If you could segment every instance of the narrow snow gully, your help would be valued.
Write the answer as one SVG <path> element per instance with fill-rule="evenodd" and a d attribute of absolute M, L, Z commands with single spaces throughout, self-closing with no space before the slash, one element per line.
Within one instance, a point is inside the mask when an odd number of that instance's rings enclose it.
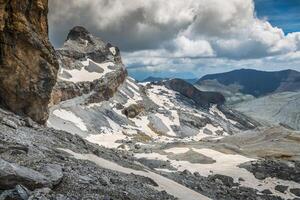
<path fill-rule="evenodd" d="M 112 170 L 117 171 L 122 173 L 139 175 L 153 179 L 159 186 L 157 189 L 161 191 L 164 190 L 168 193 L 176 197 L 180 200 L 209 200 L 211 199 L 207 197 L 173 181 L 160 175 L 150 171 L 140 171 L 128 168 L 123 167 L 113 162 L 104 159 L 92 154 L 79 154 L 72 151 L 68 149 L 58 149 L 70 154 L 75 158 L 81 160 L 87 160 L 93 162 L 98 165 L 98 166 L 103 168 Z"/>

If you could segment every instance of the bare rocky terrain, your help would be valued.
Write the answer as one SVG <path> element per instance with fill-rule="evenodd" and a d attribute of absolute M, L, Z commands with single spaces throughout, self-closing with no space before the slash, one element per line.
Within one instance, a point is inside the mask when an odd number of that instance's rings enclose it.
<path fill-rule="evenodd" d="M 47 1 L 22 1 L 18 7 L 33 12 L 40 11 L 42 19 L 41 24 L 36 24 L 35 17 L 32 22 L 27 15 L 14 15 L 25 19 L 26 36 L 41 38 L 41 42 L 49 50 L 42 49 L 41 55 L 46 52 L 50 53 L 43 66 L 38 60 L 46 58 L 37 56 L 30 67 L 40 73 L 31 73 L 33 89 L 17 90 L 17 96 L 25 102 L 16 102 L 20 107 L 26 107 L 27 111 L 11 108 L 14 104 L 9 104 L 11 94 L 1 97 L 0 124 L 0 200 L 78 200 L 82 199 L 113 200 L 134 200 L 138 199 L 153 200 L 170 200 L 174 199 L 187 200 L 241 200 L 279 200 L 283 199 L 296 200 L 300 198 L 300 156 L 300 133 L 283 124 L 273 125 L 265 122 L 253 115 L 247 115 L 227 106 L 225 102 L 227 96 L 217 91 L 202 91 L 183 80 L 178 79 L 164 80 L 153 83 L 138 83 L 132 78 L 128 76 L 119 49 L 115 46 L 91 34 L 83 27 L 78 26 L 71 29 L 62 48 L 53 51 L 45 31 L 47 26 Z M 23 56 L 18 59 L 4 56 L 12 49 L 1 47 L 2 65 L 11 70 L 21 62 L 28 63 L 28 58 Z M 19 9 L 7 9 L 17 5 L 15 1 L 5 1 L 0 10 L 19 13 Z M 2 29 L 1 36 L 1 46 L 11 41 L 2 36 L 7 29 Z M 44 31 L 27 31 L 35 25 Z M 21 74 L 29 72 L 21 68 L 17 68 Z M 5 77 L 6 70 L 0 71 L 1 77 Z M 51 71 L 44 76 L 44 67 Z M 51 79 L 50 84 L 45 84 L 44 79 Z M 3 91 L 7 86 L 0 84 Z M 0 19 L 1 23 L 10 21 Z M 290 113 L 289 109 L 282 113 Z M 55 75 L 58 69 L 57 81 Z M 9 85 L 16 89 L 20 87 Z M 46 125 L 41 125 L 47 120 Z M 290 80 L 296 77 L 290 76 Z"/>
<path fill-rule="evenodd" d="M 249 116 L 258 120 L 266 125 L 279 124 L 296 130 L 300 130 L 300 92 L 283 92 L 281 93 L 277 93 L 248 101 L 241 102 L 233 106 L 235 109 Z"/>

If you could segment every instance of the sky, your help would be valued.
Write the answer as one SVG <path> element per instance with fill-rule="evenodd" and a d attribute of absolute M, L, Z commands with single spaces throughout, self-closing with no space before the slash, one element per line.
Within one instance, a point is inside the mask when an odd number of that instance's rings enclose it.
<path fill-rule="evenodd" d="M 121 48 L 123 60 L 131 76 L 140 81 L 148 76 L 188 78 L 198 78 L 206 74 L 219 73 L 242 68 L 249 68 L 268 71 L 274 71 L 286 69 L 300 70 L 300 0 L 183 0 L 69 0 L 51 0 L 49 15 L 50 41 L 58 48 L 63 44 L 68 32 L 73 26 L 80 25 L 85 27 L 94 35 Z"/>

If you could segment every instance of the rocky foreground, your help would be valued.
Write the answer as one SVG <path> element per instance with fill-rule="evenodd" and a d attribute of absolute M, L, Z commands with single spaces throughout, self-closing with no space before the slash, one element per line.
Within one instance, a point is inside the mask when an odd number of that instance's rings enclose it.
<path fill-rule="evenodd" d="M 152 153 L 143 154 L 143 147 L 135 145 L 136 152 L 134 156 L 126 151 L 109 149 L 90 143 L 78 136 L 48 128 L 42 127 L 28 118 L 22 118 L 4 110 L 0 110 L 0 137 L 2 142 L 0 146 L 0 199 L 117 199 L 225 199 L 266 199 L 270 200 L 277 199 L 296 199 L 299 194 L 299 179 L 300 167 L 299 162 L 291 156 L 289 160 L 280 160 L 273 158 L 248 161 L 243 157 L 233 157 L 235 149 L 225 140 L 218 141 L 171 143 L 152 149 Z M 233 158 L 236 165 L 239 161 L 243 163 L 240 167 L 236 168 L 237 176 L 223 175 L 226 171 L 221 172 L 220 169 L 230 165 Z M 257 182 L 270 189 L 259 190 L 259 185 L 256 189 L 247 185 L 247 177 L 253 173 Z M 218 164 L 219 158 L 212 154 L 216 150 L 220 152 L 228 152 L 221 157 L 232 156 Z M 168 160 L 150 158 L 154 152 L 168 156 Z M 287 133 L 287 136 L 277 137 L 279 142 L 284 142 L 284 138 L 292 137 L 293 133 Z M 199 169 L 204 166 L 208 166 L 209 173 L 204 176 L 205 168 L 197 172 L 197 165 Z M 191 162 L 189 169 L 182 170 L 187 162 Z M 269 186 L 262 183 L 279 183 L 276 185 Z M 183 167 L 178 166 L 175 161 L 181 162 Z M 295 151 L 289 154 L 298 155 Z M 250 153 L 239 151 L 245 155 Z M 203 151 L 204 148 L 212 150 Z M 237 140 L 234 135 L 232 139 Z M 242 169 L 247 168 L 247 172 Z M 237 181 L 236 177 L 240 177 Z"/>
<path fill-rule="evenodd" d="M 155 189 L 157 185 L 153 180 L 138 175 L 121 173 L 112 170 L 99 167 L 94 162 L 76 159 L 61 149 L 66 149 L 83 154 L 92 154 L 96 156 L 100 156 L 108 161 L 115 162 L 122 166 L 137 170 L 144 170 L 140 165 L 134 164 L 133 159 L 125 153 L 120 151 L 106 149 L 88 142 L 75 135 L 64 132 L 42 127 L 27 118 L 23 119 L 9 112 L 2 110 L 0 112 L 0 136 L 1 140 L 0 149 L 0 199 L 67 199 L 176 199 L 165 192 L 161 192 Z"/>

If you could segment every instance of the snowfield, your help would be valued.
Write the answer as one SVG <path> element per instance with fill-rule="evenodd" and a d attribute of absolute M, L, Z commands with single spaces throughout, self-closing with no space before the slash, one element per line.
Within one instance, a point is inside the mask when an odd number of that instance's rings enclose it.
<path fill-rule="evenodd" d="M 66 149 L 60 149 L 70 154 L 76 158 L 76 159 L 87 160 L 93 162 L 99 166 L 103 168 L 109 169 L 128 174 L 133 174 L 142 176 L 147 177 L 152 179 L 159 185 L 156 189 L 160 191 L 164 190 L 168 193 L 176 197 L 180 200 L 207 200 L 211 199 L 207 197 L 173 181 L 160 175 L 150 171 L 139 171 L 128 168 L 123 167 L 113 162 L 104 159 L 99 157 L 92 154 L 78 154 L 70 150 Z"/>
<path fill-rule="evenodd" d="M 101 63 L 97 63 L 90 59 L 85 60 L 87 61 L 83 61 L 81 62 L 85 67 L 82 67 L 80 70 L 76 69 L 71 70 L 65 69 L 61 69 L 60 75 L 61 74 L 63 74 L 65 72 L 71 76 L 71 78 L 58 77 L 62 80 L 76 83 L 81 82 L 91 82 L 100 78 L 108 73 L 112 72 L 113 70 L 108 68 L 111 66 L 114 66 L 115 64 L 111 62 Z M 104 71 L 102 73 L 94 72 L 89 72 L 84 68 L 90 65 L 91 63 L 97 66 Z"/>
<path fill-rule="evenodd" d="M 53 113 L 56 116 L 64 120 L 72 122 L 72 123 L 83 131 L 88 131 L 88 130 L 82 119 L 70 111 L 69 111 L 62 109 L 56 109 L 58 110 L 54 110 Z"/>
<path fill-rule="evenodd" d="M 294 198 L 294 196 L 290 193 L 284 194 L 279 192 L 274 189 L 276 185 L 283 185 L 287 186 L 291 188 L 299 188 L 300 184 L 292 181 L 287 181 L 275 178 L 268 178 L 264 180 L 260 180 L 256 179 L 254 175 L 250 172 L 243 168 L 237 167 L 241 164 L 246 162 L 255 160 L 241 155 L 227 154 L 216 151 L 211 149 L 203 148 L 199 149 L 195 148 L 180 148 L 177 147 L 169 149 L 165 149 L 164 152 L 170 154 L 182 154 L 186 153 L 191 150 L 198 153 L 206 156 L 216 161 L 215 163 L 209 164 L 192 163 L 188 161 L 177 160 L 173 160 L 169 158 L 167 154 L 153 153 L 148 153 L 135 154 L 135 157 L 139 159 L 142 158 L 153 160 L 169 161 L 172 167 L 176 168 L 178 171 L 182 171 L 187 170 L 193 173 L 197 171 L 201 175 L 206 177 L 213 174 L 219 174 L 229 176 L 233 178 L 235 182 L 237 182 L 243 186 L 256 189 L 262 191 L 268 188 L 274 194 L 280 196 L 285 199 Z M 244 181 L 238 181 L 241 177 Z M 160 170 L 161 171 L 167 171 L 165 170 Z"/>

